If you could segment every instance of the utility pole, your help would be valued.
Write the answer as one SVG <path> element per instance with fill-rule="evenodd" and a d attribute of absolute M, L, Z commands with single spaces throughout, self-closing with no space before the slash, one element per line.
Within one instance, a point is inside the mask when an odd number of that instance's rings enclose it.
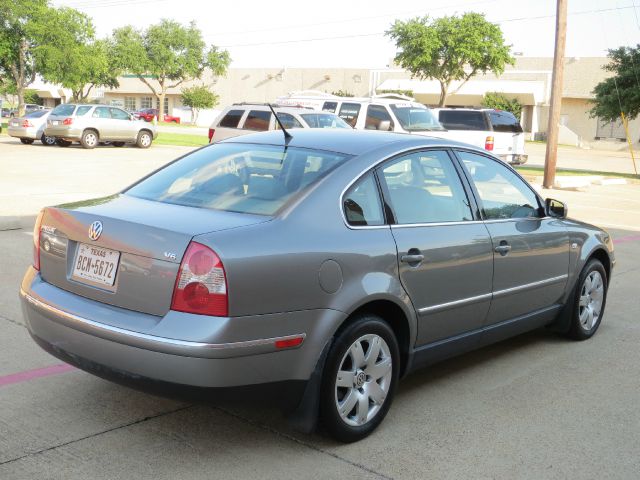
<path fill-rule="evenodd" d="M 567 0 L 557 0 L 556 25 L 556 32 L 554 58 L 552 78 L 551 103 L 548 126 L 543 186 L 545 188 L 550 188 L 554 185 L 557 159 L 558 133 L 558 126 L 560 117 L 563 82 L 564 53 L 565 51 L 567 19 Z"/>

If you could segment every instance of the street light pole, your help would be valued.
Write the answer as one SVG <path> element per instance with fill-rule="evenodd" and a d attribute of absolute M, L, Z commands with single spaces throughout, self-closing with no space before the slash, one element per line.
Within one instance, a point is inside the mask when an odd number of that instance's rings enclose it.
<path fill-rule="evenodd" d="M 545 162 L 543 188 L 551 188 L 555 181 L 557 157 L 558 135 L 561 106 L 563 82 L 564 53 L 565 51 L 567 19 L 567 0 L 557 0 L 556 25 L 556 32 L 551 94 L 549 120 L 547 131 L 547 138 Z"/>

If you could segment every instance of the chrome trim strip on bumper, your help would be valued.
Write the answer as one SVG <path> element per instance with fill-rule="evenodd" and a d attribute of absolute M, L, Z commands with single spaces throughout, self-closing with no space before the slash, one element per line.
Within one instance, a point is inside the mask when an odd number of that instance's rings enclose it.
<path fill-rule="evenodd" d="M 211 343 L 187 341 L 150 335 L 100 323 L 65 311 L 52 306 L 33 296 L 21 289 L 20 294 L 28 303 L 42 312 L 49 314 L 47 318 L 60 324 L 84 333 L 100 337 L 106 340 L 163 353 L 205 358 L 227 358 L 259 354 L 285 350 L 276 349 L 275 341 L 284 341 L 302 337 L 304 342 L 306 333 L 236 342 L 222 343 Z M 292 348 L 299 348 L 301 344 Z"/>
<path fill-rule="evenodd" d="M 472 297 L 470 297 L 454 301 L 421 308 L 418 311 L 419 314 L 423 314 L 432 313 L 452 308 L 480 302 L 486 300 L 511 294 L 526 290 L 540 287 L 557 283 L 568 278 L 568 274 L 564 274 L 559 276 L 514 287 Z"/>

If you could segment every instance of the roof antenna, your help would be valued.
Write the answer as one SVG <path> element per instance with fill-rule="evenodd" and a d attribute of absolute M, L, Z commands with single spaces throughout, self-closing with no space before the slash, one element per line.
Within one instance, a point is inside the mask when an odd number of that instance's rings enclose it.
<path fill-rule="evenodd" d="M 293 137 L 285 128 L 281 121 L 277 115 L 271 103 L 267 103 L 272 112 L 277 122 L 282 130 L 285 137 L 285 145 L 288 145 L 289 142 Z"/>

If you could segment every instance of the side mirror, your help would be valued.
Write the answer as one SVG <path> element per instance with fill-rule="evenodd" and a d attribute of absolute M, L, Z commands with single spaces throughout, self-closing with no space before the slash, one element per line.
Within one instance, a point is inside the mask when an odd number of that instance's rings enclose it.
<path fill-rule="evenodd" d="M 383 131 L 387 131 L 391 130 L 391 122 L 388 120 L 384 120 L 380 122 L 378 126 L 378 130 Z"/>
<path fill-rule="evenodd" d="M 545 201 L 545 209 L 548 216 L 558 218 L 566 218 L 567 214 L 567 206 L 562 202 L 558 200 L 547 198 Z"/>

